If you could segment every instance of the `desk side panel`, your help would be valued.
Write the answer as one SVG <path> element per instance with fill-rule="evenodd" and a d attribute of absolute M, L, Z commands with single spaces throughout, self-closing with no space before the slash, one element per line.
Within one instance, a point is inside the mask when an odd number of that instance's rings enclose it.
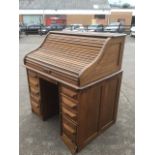
<path fill-rule="evenodd" d="M 78 146 L 79 146 L 78 150 L 80 150 L 92 139 L 96 136 L 97 136 L 98 128 L 99 109 L 100 99 L 100 89 L 99 85 L 94 85 L 96 86 L 91 87 L 88 89 L 82 90 L 80 94 L 79 105 L 79 125 L 77 130 L 78 138 Z"/>
<path fill-rule="evenodd" d="M 122 59 L 124 47 L 125 37 L 121 37 L 117 38 L 111 38 L 107 44 L 106 44 L 104 49 L 103 47 L 103 53 L 101 54 L 99 59 L 90 66 L 84 70 L 80 77 L 80 86 L 83 86 L 87 84 L 95 81 L 107 76 L 116 72 L 120 70 L 121 68 L 122 63 Z"/>
<path fill-rule="evenodd" d="M 121 83 L 122 73 L 119 73 L 119 74 L 106 80 L 101 85 L 101 99 L 100 108 L 99 125 L 99 132 L 101 132 L 108 128 L 110 126 L 114 123 L 115 123 L 117 114 L 118 104 L 119 97 L 120 91 L 120 87 Z"/>

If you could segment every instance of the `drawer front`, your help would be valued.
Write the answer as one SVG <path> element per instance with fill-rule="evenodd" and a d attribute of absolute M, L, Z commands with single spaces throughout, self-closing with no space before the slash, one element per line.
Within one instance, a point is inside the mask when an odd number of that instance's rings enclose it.
<path fill-rule="evenodd" d="M 38 108 L 39 109 L 40 108 L 40 104 L 37 104 L 39 103 L 33 100 L 31 100 L 31 104 L 34 108 Z"/>
<path fill-rule="evenodd" d="M 39 87 L 37 87 L 35 88 L 31 86 L 30 89 L 31 93 L 35 95 L 40 95 L 40 92 Z"/>
<path fill-rule="evenodd" d="M 77 113 L 69 109 L 64 106 L 63 105 L 62 103 L 62 115 L 69 119 L 73 122 L 77 123 Z"/>
<path fill-rule="evenodd" d="M 72 142 L 75 142 L 76 140 L 76 131 L 72 128 L 66 124 L 64 122 L 63 124 L 63 128 L 62 126 L 63 132 Z"/>
<path fill-rule="evenodd" d="M 31 109 L 32 107 L 32 111 L 38 115 L 41 115 L 40 108 L 37 108 L 31 104 L 32 105 Z"/>
<path fill-rule="evenodd" d="M 74 90 L 70 89 L 67 87 L 62 86 L 60 89 L 61 93 L 76 100 L 78 99 L 78 93 Z"/>
<path fill-rule="evenodd" d="M 64 96 L 65 95 L 61 95 L 61 102 L 65 105 L 72 109 L 77 109 L 77 105 L 78 107 L 77 103 L 78 104 L 77 101 L 74 101 L 69 98 Z"/>
<path fill-rule="evenodd" d="M 64 142 L 70 150 L 72 153 L 73 154 L 75 154 L 77 151 L 77 145 L 69 139 L 67 135 L 63 134 L 62 133 L 62 138 Z"/>
<path fill-rule="evenodd" d="M 70 140 L 70 141 L 75 143 L 76 142 L 77 132 L 77 126 L 74 124 L 64 116 L 62 116 L 62 130 L 63 134 L 65 134 Z"/>
<path fill-rule="evenodd" d="M 29 80 L 30 86 L 35 87 L 39 87 L 39 79 L 38 78 L 30 77 L 29 75 Z"/>
<path fill-rule="evenodd" d="M 34 95 L 32 92 L 31 95 L 31 99 L 34 100 L 39 103 L 40 101 L 40 96 L 38 95 Z"/>
<path fill-rule="evenodd" d="M 31 105 L 32 111 L 38 115 L 42 114 L 41 113 L 40 108 L 40 102 L 35 101 L 32 97 L 31 99 Z"/>

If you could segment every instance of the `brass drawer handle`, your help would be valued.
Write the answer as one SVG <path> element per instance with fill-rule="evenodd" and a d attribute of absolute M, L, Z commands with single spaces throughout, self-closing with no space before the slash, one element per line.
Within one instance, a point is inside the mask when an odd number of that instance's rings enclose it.
<path fill-rule="evenodd" d="M 64 108 L 62 108 L 64 114 L 66 114 L 72 118 L 75 118 L 76 116 L 77 115 Z"/>
<path fill-rule="evenodd" d="M 64 125 L 62 126 L 72 134 L 75 134 L 76 132 L 76 131 L 66 124 L 62 124 Z"/>

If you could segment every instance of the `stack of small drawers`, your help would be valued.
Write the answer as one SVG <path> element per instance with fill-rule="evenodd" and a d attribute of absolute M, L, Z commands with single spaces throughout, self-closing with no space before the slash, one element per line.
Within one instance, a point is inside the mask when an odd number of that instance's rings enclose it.
<path fill-rule="evenodd" d="M 62 133 L 61 131 L 62 137 L 65 143 L 67 143 L 70 148 L 71 150 L 72 148 L 72 152 L 75 152 L 77 148 L 77 144 L 76 146 L 77 140 L 77 133 L 78 117 L 77 119 L 78 113 L 78 93 L 76 91 L 63 86 L 60 89 L 60 98 L 61 106 L 62 126 Z"/>
<path fill-rule="evenodd" d="M 29 69 L 28 74 L 29 85 L 30 83 L 29 87 L 30 95 L 31 99 L 32 111 L 38 114 L 39 115 L 41 114 L 40 101 L 40 90 L 39 83 L 39 79 L 37 75 L 37 74 L 32 71 L 31 72 Z"/>

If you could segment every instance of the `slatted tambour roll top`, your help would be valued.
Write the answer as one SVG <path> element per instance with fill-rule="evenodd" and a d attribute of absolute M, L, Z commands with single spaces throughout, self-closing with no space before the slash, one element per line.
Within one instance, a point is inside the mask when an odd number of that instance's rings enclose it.
<path fill-rule="evenodd" d="M 45 75 L 63 83 L 79 87 L 88 85 L 106 76 L 116 72 L 121 68 L 123 48 L 125 35 L 124 34 L 100 33 L 89 33 L 85 32 L 81 33 L 69 32 L 61 31 L 63 32 L 52 32 L 48 33 L 48 34 L 43 42 L 40 47 L 26 55 L 24 59 L 24 62 L 27 68 L 31 69 L 41 74 Z"/>

